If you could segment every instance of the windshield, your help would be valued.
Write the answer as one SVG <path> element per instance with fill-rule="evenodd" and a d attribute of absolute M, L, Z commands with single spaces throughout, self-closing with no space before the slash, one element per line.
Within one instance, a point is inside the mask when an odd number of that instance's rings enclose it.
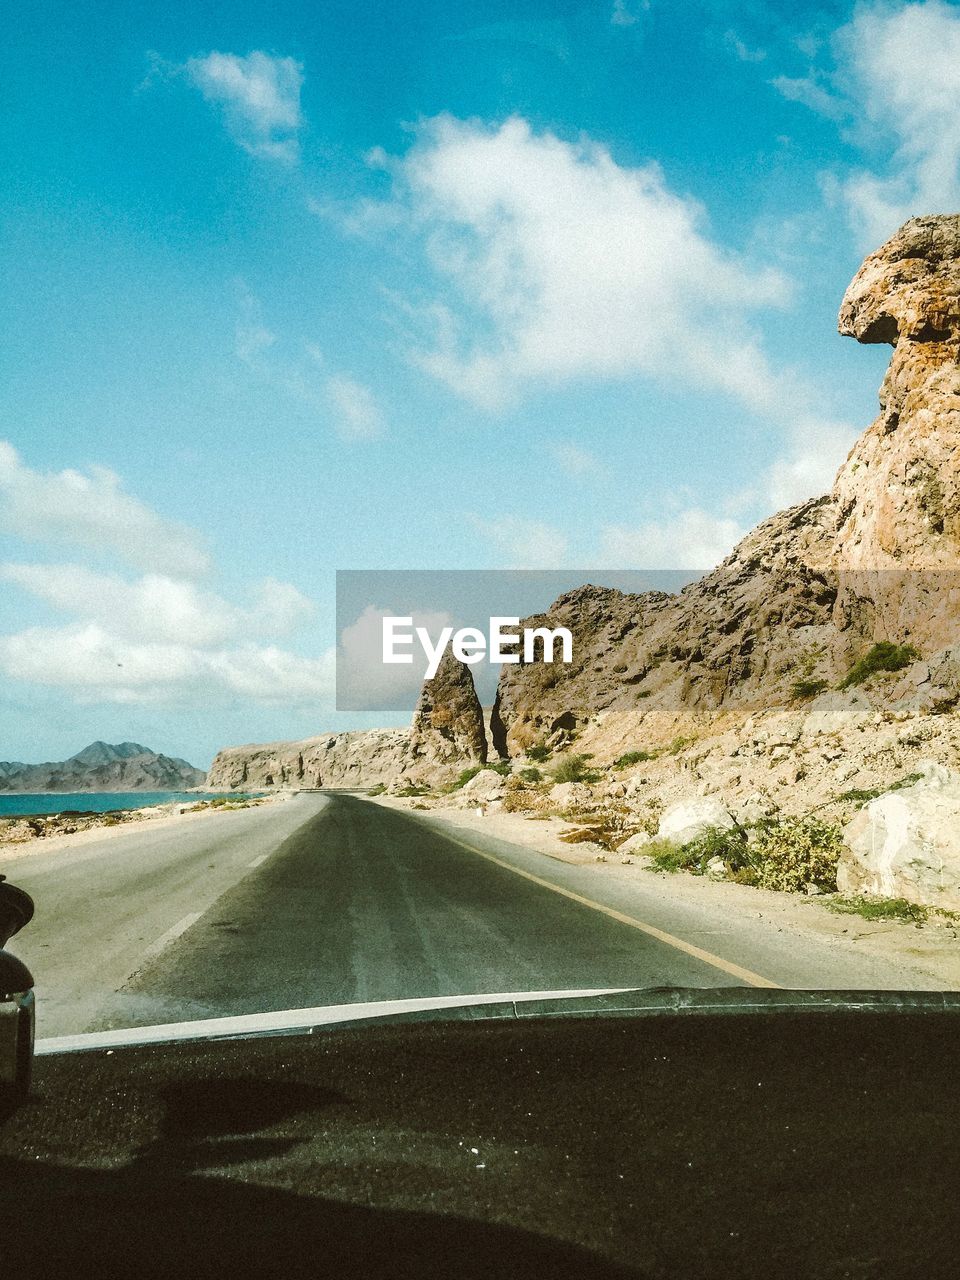
<path fill-rule="evenodd" d="M 960 16 L 941 5 L 841 6 L 832 29 L 799 10 L 772 20 L 753 5 L 691 5 L 681 23 L 666 5 L 586 5 L 257 5 L 213 19 L 191 6 L 121 6 L 123 22 L 67 6 L 12 33 L 4 252 L 6 425 L 0 447 L 0 872 L 34 901 L 36 914 L 7 944 L 33 976 L 39 1049 L 156 1027 L 173 1037 L 287 1030 L 335 1020 L 608 996 L 617 992 L 946 991 L 960 988 L 960 745 L 958 408 L 960 228 L 955 186 L 923 123 L 954 62 L 922 58 L 894 97 L 881 68 L 917 54 L 917 11 L 944 30 L 929 47 L 954 47 Z M 877 137 L 847 127 L 858 111 L 885 124 Z"/>

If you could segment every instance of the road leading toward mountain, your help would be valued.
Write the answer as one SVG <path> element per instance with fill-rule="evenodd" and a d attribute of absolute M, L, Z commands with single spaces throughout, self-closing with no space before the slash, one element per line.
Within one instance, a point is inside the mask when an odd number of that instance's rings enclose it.
<path fill-rule="evenodd" d="M 696 918 L 671 901 L 669 881 L 617 889 L 589 866 L 571 867 L 513 845 L 346 794 L 312 795 L 175 829 L 150 832 L 22 860 L 9 868 L 38 901 L 37 919 L 18 941 L 18 951 L 36 972 L 41 1037 L 345 1003 L 471 994 L 609 987 L 764 985 L 841 988 L 938 985 L 884 970 L 864 957 L 846 960 L 755 919 L 731 918 L 724 925 Z"/>

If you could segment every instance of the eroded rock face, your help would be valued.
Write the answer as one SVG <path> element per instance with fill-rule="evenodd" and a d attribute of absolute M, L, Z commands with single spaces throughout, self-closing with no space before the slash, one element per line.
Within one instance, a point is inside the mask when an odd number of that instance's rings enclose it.
<path fill-rule="evenodd" d="M 524 620 L 522 626 L 568 626 L 573 636 L 573 664 L 522 663 L 503 667 L 493 717 L 494 746 L 514 757 L 536 742 L 559 748 L 573 741 L 605 755 L 660 745 L 678 735 L 690 735 L 728 710 L 743 716 L 786 698 L 798 678 L 835 680 L 861 645 L 853 628 L 841 638 L 832 622 L 838 580 L 829 566 L 836 514 L 829 498 L 819 498 L 783 512 L 760 524 L 719 567 L 675 596 L 660 592 L 630 594 L 589 585 L 560 597 L 546 614 Z"/>
<path fill-rule="evenodd" d="M 408 767 L 412 772 L 439 765 L 483 763 L 487 760 L 487 744 L 483 710 L 476 693 L 470 668 L 447 650 L 441 660 L 436 676 L 424 682 L 414 714 L 407 750 Z"/>
<path fill-rule="evenodd" d="M 846 827 L 844 839 L 847 846 L 838 871 L 838 886 L 841 891 L 893 897 L 952 910 L 960 910 L 960 775 L 933 761 L 922 767 L 920 781 L 909 787 L 889 792 L 868 803 Z"/>
<path fill-rule="evenodd" d="M 839 331 L 866 343 L 890 342 L 895 349 L 880 392 L 881 414 L 858 441 L 838 475 L 834 491 L 838 512 L 836 560 L 843 572 L 838 602 L 838 623 L 851 613 L 871 622 L 876 637 L 910 640 L 923 649 L 943 648 L 957 640 L 957 597 L 960 586 L 960 215 L 912 218 L 882 248 L 868 257 L 846 292 L 840 312 Z"/>

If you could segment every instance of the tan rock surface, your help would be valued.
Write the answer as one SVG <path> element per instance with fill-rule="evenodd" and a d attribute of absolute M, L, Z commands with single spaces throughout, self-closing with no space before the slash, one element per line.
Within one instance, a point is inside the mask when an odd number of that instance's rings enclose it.
<path fill-rule="evenodd" d="M 414 714 L 407 750 L 407 769 L 412 775 L 442 766 L 484 763 L 487 758 L 487 744 L 483 710 L 476 693 L 470 667 L 457 660 L 448 649 L 441 660 L 436 676 L 424 682 Z"/>

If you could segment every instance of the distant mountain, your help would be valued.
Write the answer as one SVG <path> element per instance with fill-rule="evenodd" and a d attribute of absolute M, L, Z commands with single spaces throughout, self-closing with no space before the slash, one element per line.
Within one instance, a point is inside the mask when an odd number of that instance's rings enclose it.
<path fill-rule="evenodd" d="M 117 744 L 109 744 L 98 740 L 71 757 L 67 763 L 93 767 L 122 759 L 130 759 L 138 756 L 155 754 L 150 749 L 139 744 L 128 742 Z"/>
<path fill-rule="evenodd" d="M 140 744 L 128 742 L 113 745 L 98 740 L 65 761 L 36 764 L 0 761 L 0 792 L 17 793 L 50 792 L 177 791 L 204 785 L 207 775 L 182 759 L 155 752 Z"/>

